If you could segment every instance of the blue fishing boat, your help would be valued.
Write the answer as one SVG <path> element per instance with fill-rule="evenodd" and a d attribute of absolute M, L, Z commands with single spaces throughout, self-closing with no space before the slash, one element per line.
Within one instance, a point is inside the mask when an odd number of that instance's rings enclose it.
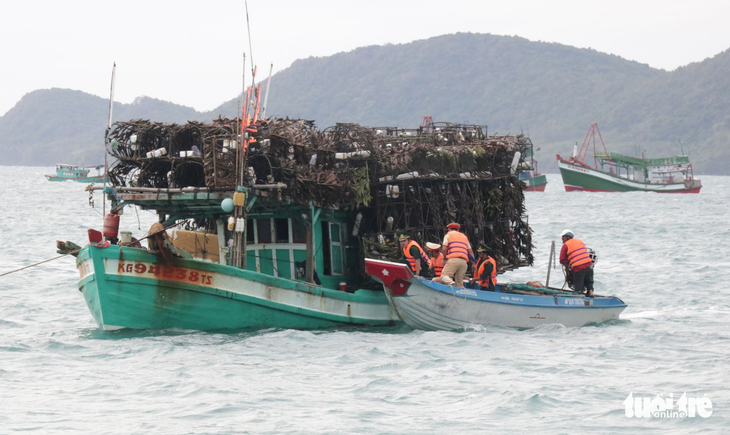
<path fill-rule="evenodd" d="M 522 285 L 497 284 L 494 291 L 485 291 L 473 288 L 448 286 L 412 274 L 407 265 L 374 259 L 366 259 L 367 273 L 382 284 L 389 300 L 401 319 L 412 328 L 426 330 L 456 330 L 481 325 L 495 325 L 519 328 L 530 328 L 548 324 L 560 324 L 570 327 L 576 327 L 618 319 L 620 313 L 628 306 L 620 299 L 613 296 L 602 296 L 588 297 L 568 291 Z"/>
<path fill-rule="evenodd" d="M 65 164 L 56 164 L 56 175 L 45 175 L 49 181 L 72 181 L 88 183 L 104 183 L 103 165 L 89 166 L 84 167 L 80 166 Z M 96 174 L 89 175 L 92 169 L 96 170 Z"/>

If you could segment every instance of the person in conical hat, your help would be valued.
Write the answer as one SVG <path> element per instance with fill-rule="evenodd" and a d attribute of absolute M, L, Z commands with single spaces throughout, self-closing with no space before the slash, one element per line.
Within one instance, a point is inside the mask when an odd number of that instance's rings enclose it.
<path fill-rule="evenodd" d="M 440 277 L 445 263 L 443 254 L 441 252 L 441 245 L 427 241 L 426 245 L 428 254 L 430 258 L 431 264 L 431 268 L 436 278 Z"/>

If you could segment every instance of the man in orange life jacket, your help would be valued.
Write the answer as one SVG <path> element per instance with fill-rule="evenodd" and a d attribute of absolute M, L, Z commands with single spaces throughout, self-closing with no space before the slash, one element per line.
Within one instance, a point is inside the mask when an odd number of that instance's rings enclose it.
<path fill-rule="evenodd" d="M 441 277 L 434 279 L 435 282 L 439 282 L 448 285 L 455 285 L 464 288 L 463 279 L 468 267 L 467 261 L 476 262 L 472 249 L 467 236 L 459 231 L 460 227 L 459 223 L 450 223 L 447 227 L 448 231 L 444 238 L 442 245 L 442 253 L 447 259 Z"/>
<path fill-rule="evenodd" d="M 563 245 L 560 254 L 560 263 L 568 267 L 572 270 L 574 287 L 576 293 L 581 294 L 587 289 L 587 297 L 593 297 L 593 263 L 582 241 L 574 238 L 572 231 L 568 230 L 564 230 L 561 234 Z"/>
<path fill-rule="evenodd" d="M 435 243 L 427 242 L 426 245 L 428 253 L 430 258 L 431 264 L 431 269 L 434 273 L 434 277 L 440 277 L 445 263 L 445 260 L 443 254 L 441 254 L 441 245 Z"/>
<path fill-rule="evenodd" d="M 485 290 L 494 291 L 495 289 L 497 271 L 496 262 L 489 254 L 491 250 L 486 244 L 481 244 L 477 250 L 479 257 L 479 262 L 477 263 L 476 270 L 471 280 L 471 284 L 478 282 L 481 290 Z"/>
<path fill-rule="evenodd" d="M 429 265 L 430 261 L 420 245 L 411 239 L 409 233 L 402 233 L 399 238 L 400 246 L 401 244 L 402 251 L 408 262 L 412 271 L 418 276 L 429 276 Z"/>

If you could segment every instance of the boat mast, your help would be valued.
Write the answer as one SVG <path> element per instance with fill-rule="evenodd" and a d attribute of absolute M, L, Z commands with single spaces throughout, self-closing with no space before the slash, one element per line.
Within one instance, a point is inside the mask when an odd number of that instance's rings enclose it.
<path fill-rule="evenodd" d="M 104 141 L 105 145 L 104 162 L 104 179 L 103 184 L 106 185 L 107 183 L 108 171 L 107 149 L 108 141 L 108 137 L 110 133 L 112 122 L 113 103 L 114 97 L 115 71 L 116 67 L 116 63 L 114 61 L 112 72 L 110 90 L 109 104 L 108 115 L 108 122 L 107 127 L 105 133 L 105 137 Z M 102 217 L 106 216 L 105 207 L 106 202 L 103 194 L 102 196 L 102 202 L 103 208 Z"/>
<path fill-rule="evenodd" d="M 241 107 L 241 121 L 238 139 L 238 146 L 236 147 L 237 185 L 236 192 L 234 192 L 234 225 L 232 237 L 233 242 L 231 260 L 231 265 L 238 268 L 245 264 L 245 247 L 242 245 L 246 238 L 244 234 L 246 223 L 244 204 L 237 200 L 238 188 L 243 187 L 244 177 L 244 169 L 246 165 L 246 158 L 248 142 L 246 135 L 248 120 L 247 112 L 248 98 L 245 81 L 246 55 L 244 52 L 243 57 L 242 90 L 243 103 Z"/>
<path fill-rule="evenodd" d="M 246 57 L 244 52 L 242 84 L 243 103 L 241 109 L 241 125 L 236 163 L 238 167 L 237 186 L 234 196 L 234 227 L 231 265 L 238 268 L 245 267 L 246 259 L 245 245 L 246 241 L 245 231 L 247 226 L 247 222 L 245 202 L 245 194 L 243 190 L 245 178 L 244 174 L 247 166 L 247 152 L 250 139 L 249 134 L 249 125 L 255 124 L 260 102 L 255 88 L 256 68 L 253 61 L 249 19 L 248 14 L 247 1 L 245 1 L 246 19 L 249 42 L 249 53 L 251 58 L 252 72 L 252 86 L 246 89 L 245 77 Z M 255 107 L 249 108 L 253 91 L 257 97 Z M 250 108 L 253 112 L 252 118 Z"/>
<path fill-rule="evenodd" d="M 584 160 L 587 156 L 587 152 L 591 145 L 593 146 L 594 169 L 597 169 L 596 144 L 595 137 L 597 133 L 603 149 L 605 159 L 606 159 L 609 165 L 611 173 L 615 173 L 610 156 L 607 151 L 600 132 L 596 123 L 591 123 L 580 150 L 575 158 L 576 161 L 585 164 Z"/>

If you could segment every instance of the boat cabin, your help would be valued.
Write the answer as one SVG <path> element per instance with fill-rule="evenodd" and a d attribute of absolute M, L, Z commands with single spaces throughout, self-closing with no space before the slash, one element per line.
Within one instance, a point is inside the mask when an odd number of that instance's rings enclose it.
<path fill-rule="evenodd" d="M 307 281 L 307 258 L 313 258 L 312 281 L 328 288 L 341 288 L 343 282 L 348 286 L 356 284 L 361 280 L 363 275 L 355 272 L 361 267 L 358 243 L 349 243 L 354 217 L 347 211 L 311 207 L 305 208 L 297 204 L 269 200 L 265 197 L 269 192 L 254 193 L 254 189 L 246 189 L 247 209 L 243 234 L 240 239 L 241 251 L 246 253 L 239 264 L 241 268 L 276 277 Z M 155 210 L 160 214 L 165 226 L 183 218 L 196 219 L 207 219 L 215 223 L 208 233 L 197 231 L 173 230 L 171 237 L 175 246 L 190 254 L 193 258 L 230 265 L 235 265 L 234 253 L 235 225 L 229 227 L 227 219 L 233 214 L 224 212 L 221 207 L 221 200 L 231 197 L 231 192 L 211 192 L 206 189 L 150 189 L 129 187 L 120 189 L 119 199 L 128 204 L 135 204 L 144 209 Z"/>
<path fill-rule="evenodd" d="M 601 171 L 613 174 L 622 178 L 639 182 L 657 184 L 664 184 L 683 183 L 684 181 L 693 179 L 693 174 L 692 167 L 687 156 L 677 156 L 665 158 L 647 159 L 626 156 L 616 153 L 603 153 L 597 152 L 595 156 Z"/>
<path fill-rule="evenodd" d="M 76 178 L 83 178 L 88 176 L 90 169 L 73 165 L 59 164 L 56 167 L 56 176 L 62 178 L 67 178 L 71 179 Z"/>
<path fill-rule="evenodd" d="M 278 277 L 302 280 L 306 280 L 307 242 L 308 221 L 300 216 L 295 216 L 258 214 L 252 213 L 246 223 L 246 269 Z M 315 282 L 319 281 L 324 287 L 338 288 L 341 282 L 347 282 L 350 270 L 357 266 L 357 248 L 347 244 L 347 213 L 343 212 L 319 212 L 313 228 L 314 268 Z"/>

